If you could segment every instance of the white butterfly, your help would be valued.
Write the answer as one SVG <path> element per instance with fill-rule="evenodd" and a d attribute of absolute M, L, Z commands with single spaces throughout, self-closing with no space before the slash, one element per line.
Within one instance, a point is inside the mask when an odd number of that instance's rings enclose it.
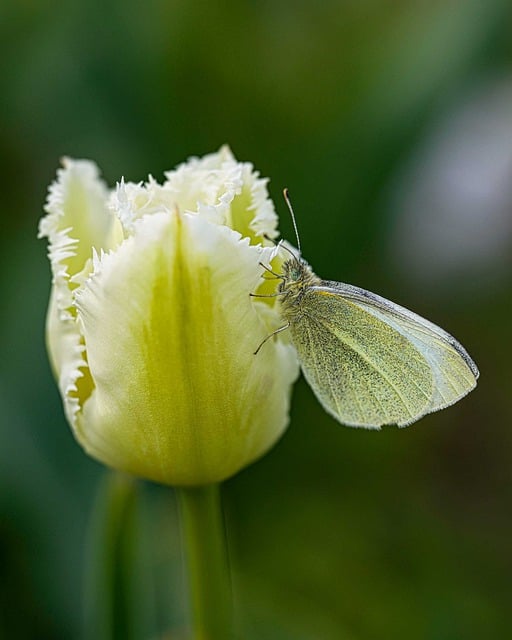
<path fill-rule="evenodd" d="M 478 368 L 461 344 L 441 328 L 412 312 L 369 291 L 348 284 L 320 280 L 304 260 L 290 252 L 292 257 L 284 262 L 281 274 L 273 274 L 282 280 L 276 294 L 280 299 L 280 311 L 285 324 L 272 334 L 289 329 L 304 375 L 323 407 L 341 423 L 356 427 L 377 428 L 387 424 L 408 425 L 425 415 L 453 404 L 474 388 L 479 374 Z"/>

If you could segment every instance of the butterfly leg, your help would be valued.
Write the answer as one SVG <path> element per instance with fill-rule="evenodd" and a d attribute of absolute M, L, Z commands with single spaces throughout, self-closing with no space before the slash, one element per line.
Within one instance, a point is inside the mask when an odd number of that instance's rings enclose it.
<path fill-rule="evenodd" d="M 249 293 L 250 298 L 251 297 L 262 298 L 271 298 L 276 297 L 282 295 L 287 292 L 275 292 L 277 293 L 269 294 L 263 294 Z"/>
<path fill-rule="evenodd" d="M 290 324 L 291 323 L 287 323 L 287 324 L 277 329 L 267 336 L 259 345 L 254 353 L 254 355 L 256 355 L 264 344 L 271 338 L 277 334 L 289 328 Z"/>

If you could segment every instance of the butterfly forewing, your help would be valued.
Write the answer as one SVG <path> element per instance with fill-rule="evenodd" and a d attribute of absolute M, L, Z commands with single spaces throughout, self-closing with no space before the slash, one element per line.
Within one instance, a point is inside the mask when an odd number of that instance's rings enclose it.
<path fill-rule="evenodd" d="M 299 310 L 288 310 L 284 299 L 283 315 L 289 320 L 292 336 L 306 378 L 324 407 L 342 423 L 353 426 L 376 427 L 386 424 L 406 425 L 429 412 L 436 389 L 435 377 L 430 364 L 416 344 L 391 324 L 371 312 L 357 301 L 347 298 L 335 287 L 323 283 L 320 287 L 313 286 L 306 290 Z"/>

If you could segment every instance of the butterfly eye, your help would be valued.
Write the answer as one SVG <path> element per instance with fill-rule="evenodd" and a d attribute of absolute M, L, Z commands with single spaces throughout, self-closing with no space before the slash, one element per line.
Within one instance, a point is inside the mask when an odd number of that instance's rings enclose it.
<path fill-rule="evenodd" d="M 301 279 L 302 275 L 302 272 L 298 269 L 294 269 L 292 272 L 292 276 L 293 280 L 297 280 Z"/>

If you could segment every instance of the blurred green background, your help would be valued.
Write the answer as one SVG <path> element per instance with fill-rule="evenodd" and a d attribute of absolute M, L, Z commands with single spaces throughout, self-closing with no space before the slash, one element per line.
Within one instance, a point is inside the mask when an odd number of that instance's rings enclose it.
<path fill-rule="evenodd" d="M 82 637 L 83 594 L 92 563 L 85 554 L 96 534 L 91 514 L 106 472 L 82 453 L 67 427 L 44 350 L 44 318 L 50 283 L 45 243 L 35 239 L 47 187 L 63 154 L 95 159 L 111 186 L 122 176 L 138 182 L 150 172 L 157 177 L 191 155 L 202 155 L 228 142 L 239 160 L 250 160 L 271 182 L 269 188 L 280 213 L 282 234 L 293 241 L 292 228 L 280 195 L 284 185 L 291 189 L 305 256 L 322 277 L 358 284 L 417 311 L 454 333 L 468 349 L 482 370 L 478 389 L 457 405 L 404 430 L 389 427 L 378 433 L 341 427 L 324 413 L 302 380 L 295 388 L 290 429 L 272 453 L 225 484 L 224 490 L 241 638 L 271 640 L 476 639 L 509 637 L 512 590 L 512 427 L 510 364 L 512 217 L 512 3 L 501 0 L 422 1 L 356 0 L 314 2 L 282 0 L 195 2 L 190 0 L 102 1 L 3 0 L 0 6 L 0 71 L 2 79 L 0 146 L 2 176 L 0 416 L 0 638 L 68 639 Z M 136 507 L 128 518 L 137 572 L 133 611 L 141 638 L 183 638 L 186 612 L 175 505 L 168 491 L 140 482 Z"/>

